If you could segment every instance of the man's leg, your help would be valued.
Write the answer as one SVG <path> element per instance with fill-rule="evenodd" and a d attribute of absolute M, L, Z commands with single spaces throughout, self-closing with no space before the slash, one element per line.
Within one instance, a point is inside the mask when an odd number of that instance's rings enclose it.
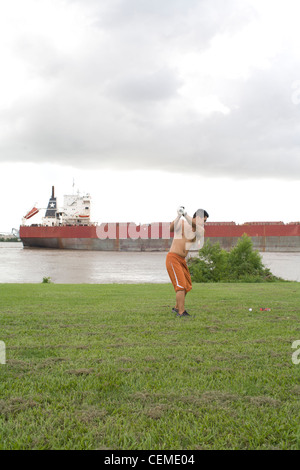
<path fill-rule="evenodd" d="M 182 315 L 185 310 L 185 298 L 186 292 L 185 290 L 181 290 L 176 292 L 176 307 L 178 310 L 179 315 Z"/>
<path fill-rule="evenodd" d="M 177 310 L 178 312 L 178 304 L 177 295 L 176 298 L 176 303 L 175 307 Z M 185 298 L 187 294 L 187 293 L 188 292 L 184 291 L 185 293 Z M 180 292 L 182 291 L 177 291 Z"/>

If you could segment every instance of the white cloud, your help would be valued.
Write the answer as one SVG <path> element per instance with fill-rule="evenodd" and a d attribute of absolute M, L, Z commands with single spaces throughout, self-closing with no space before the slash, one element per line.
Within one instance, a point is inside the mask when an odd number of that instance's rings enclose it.
<path fill-rule="evenodd" d="M 39 177 L 38 163 L 43 168 L 55 168 L 67 179 L 69 168 L 91 175 L 111 171 L 122 180 L 120 171 L 141 171 L 144 188 L 146 171 L 152 175 L 164 172 L 161 181 L 172 181 L 180 174 L 187 185 L 191 178 L 198 178 L 202 185 L 207 181 L 229 181 L 248 185 L 247 181 L 300 181 L 299 140 L 300 109 L 297 84 L 300 79 L 298 21 L 300 8 L 296 0 L 247 0 L 243 2 L 236 0 L 151 0 L 67 0 L 22 1 L 12 0 L 0 3 L 0 51 L 2 62 L 0 81 L 0 162 L 14 162 L 16 169 L 25 162 Z M 43 176 L 43 187 L 52 184 L 50 174 Z M 170 200 L 163 192 L 159 200 Z M 58 186 L 66 188 L 62 178 Z M 134 180 L 128 179 L 130 189 Z"/>

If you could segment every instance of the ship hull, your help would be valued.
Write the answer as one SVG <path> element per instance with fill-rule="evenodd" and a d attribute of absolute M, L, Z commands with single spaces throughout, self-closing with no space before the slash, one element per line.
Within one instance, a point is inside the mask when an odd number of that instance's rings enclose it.
<path fill-rule="evenodd" d="M 23 247 L 28 247 L 77 250 L 100 251 L 117 251 L 140 252 L 159 252 L 168 251 L 171 245 L 172 239 L 168 240 L 152 240 L 148 241 L 142 240 L 106 240 L 75 238 L 29 238 L 22 238 Z M 250 237 L 253 243 L 253 248 L 261 252 L 300 252 L 300 237 Z M 206 240 L 209 240 L 212 244 L 219 243 L 220 247 L 228 251 L 238 244 L 239 237 L 207 237 Z"/>
<path fill-rule="evenodd" d="M 171 245 L 173 234 L 168 231 L 169 223 L 159 223 L 140 227 L 134 230 L 134 237 L 130 236 L 129 224 L 121 227 L 121 224 L 116 224 L 116 229 L 112 237 L 108 232 L 92 225 L 80 226 L 56 226 L 52 227 L 38 226 L 20 226 L 20 236 L 24 247 L 30 247 L 72 250 L 106 251 L 149 252 L 154 251 L 159 252 L 168 251 Z M 263 252 L 300 252 L 300 224 L 274 224 L 248 225 L 224 224 L 207 224 L 205 231 L 205 239 L 213 243 L 219 243 L 222 249 L 230 250 L 236 245 L 240 237 L 245 233 L 252 239 L 254 249 Z"/>
<path fill-rule="evenodd" d="M 83 250 L 94 251 L 106 251 L 151 252 L 168 251 L 171 245 L 172 239 L 169 229 L 169 224 L 159 223 L 154 225 L 151 232 L 151 225 L 134 227 L 134 234 L 130 237 L 130 226 L 132 228 L 132 224 L 114 224 L 114 231 L 110 233 L 105 231 L 106 227 L 103 230 L 96 226 L 60 226 L 54 227 L 26 226 L 20 227 L 20 236 L 24 247 L 51 248 L 58 249 Z"/>
<path fill-rule="evenodd" d="M 206 227 L 205 233 L 206 239 L 209 239 L 213 243 L 220 243 L 220 246 L 224 249 L 229 250 L 236 246 L 240 238 L 245 234 L 251 238 L 253 244 L 253 248 L 261 252 L 300 252 L 300 224 L 296 223 L 284 224 L 280 222 L 278 223 L 266 222 L 264 223 L 252 223 L 239 225 L 227 223 L 213 224 Z"/>
<path fill-rule="evenodd" d="M 249 238 L 251 238 L 253 245 L 253 249 L 262 252 L 300 252 L 300 237 L 278 236 L 271 236 L 267 237 L 263 236 L 253 236 Z M 236 246 L 240 237 L 210 237 L 209 239 L 212 244 L 219 243 L 222 249 L 229 251 Z M 207 236 L 206 240 L 209 238 Z"/>
<path fill-rule="evenodd" d="M 24 247 L 49 248 L 60 249 L 98 251 L 115 251 L 138 252 L 155 252 L 168 251 L 172 240 L 106 240 L 82 238 L 26 238 L 22 239 Z"/>

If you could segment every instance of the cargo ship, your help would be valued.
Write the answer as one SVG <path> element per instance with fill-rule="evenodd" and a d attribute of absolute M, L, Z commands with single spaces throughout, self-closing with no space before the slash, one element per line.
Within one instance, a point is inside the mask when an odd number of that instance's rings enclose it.
<path fill-rule="evenodd" d="M 34 224 L 28 225 L 28 221 L 42 209 L 34 207 L 24 216 L 19 231 L 19 235 L 24 247 L 83 250 L 108 251 L 132 251 L 136 252 L 167 251 L 171 245 L 174 234 L 170 232 L 170 222 L 156 222 L 140 225 L 133 223 L 95 223 L 90 221 L 91 196 L 87 194 L 82 196 L 78 193 L 64 196 L 64 206 L 59 210 L 53 186 L 52 193 L 41 224 Z M 254 249 L 263 252 L 300 252 L 300 222 L 285 223 L 281 222 L 247 222 L 239 225 L 234 222 L 205 222 L 205 241 L 208 240 L 212 243 L 219 243 L 223 249 L 229 250 L 237 244 L 239 238 L 246 234 L 252 239 Z M 200 247 L 193 247 L 191 251 L 196 251 Z"/>

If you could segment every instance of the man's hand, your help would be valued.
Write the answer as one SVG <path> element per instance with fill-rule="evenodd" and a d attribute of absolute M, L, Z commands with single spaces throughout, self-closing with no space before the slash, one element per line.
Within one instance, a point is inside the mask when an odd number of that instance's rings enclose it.
<path fill-rule="evenodd" d="M 186 211 L 184 206 L 180 206 L 177 210 L 178 215 L 181 216 L 185 216 L 187 213 L 187 211 Z"/>

